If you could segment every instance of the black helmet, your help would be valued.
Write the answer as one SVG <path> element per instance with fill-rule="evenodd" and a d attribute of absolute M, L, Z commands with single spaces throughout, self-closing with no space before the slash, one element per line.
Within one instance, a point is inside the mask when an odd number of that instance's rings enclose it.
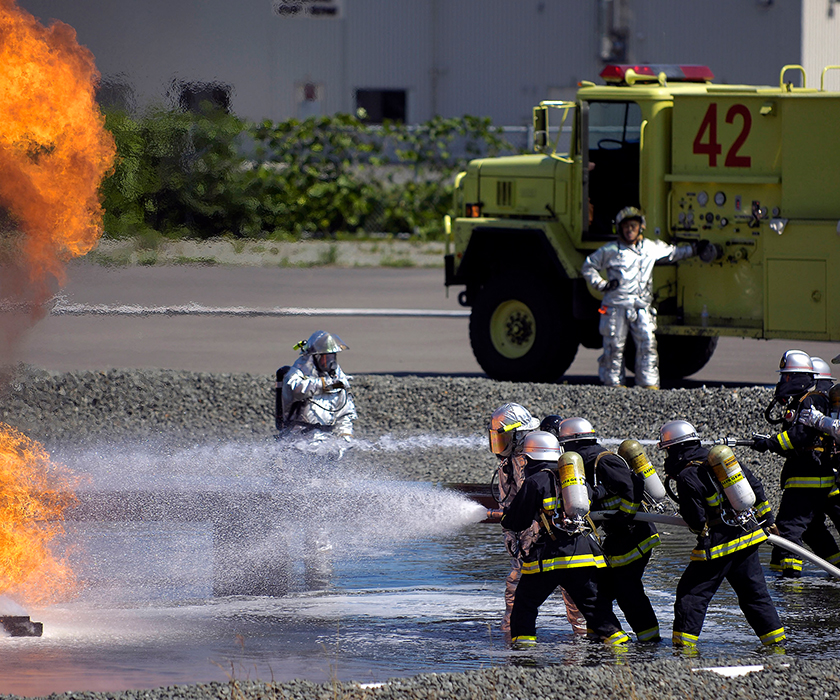
<path fill-rule="evenodd" d="M 561 416 L 554 414 L 545 417 L 540 423 L 539 430 L 548 432 L 559 438 L 559 424 L 564 420 Z"/>

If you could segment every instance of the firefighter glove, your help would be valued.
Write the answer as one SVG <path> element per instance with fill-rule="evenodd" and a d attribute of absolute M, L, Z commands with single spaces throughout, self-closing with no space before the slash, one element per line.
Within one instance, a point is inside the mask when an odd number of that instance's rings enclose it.
<path fill-rule="evenodd" d="M 328 388 L 332 390 L 337 390 L 345 388 L 345 387 L 344 383 L 340 380 L 335 380 Z"/>
<path fill-rule="evenodd" d="M 796 421 L 810 427 L 819 427 L 820 421 L 825 416 L 817 409 L 812 407 L 810 408 L 806 408 L 800 411 Z"/>
<path fill-rule="evenodd" d="M 609 292 L 615 290 L 619 286 L 620 282 L 618 279 L 612 279 L 607 282 L 605 288 L 604 286 L 604 291 Z"/>
<path fill-rule="evenodd" d="M 753 436 L 753 443 L 751 447 L 756 451 L 761 453 L 765 452 L 769 450 L 772 443 L 772 438 L 763 436 Z"/>

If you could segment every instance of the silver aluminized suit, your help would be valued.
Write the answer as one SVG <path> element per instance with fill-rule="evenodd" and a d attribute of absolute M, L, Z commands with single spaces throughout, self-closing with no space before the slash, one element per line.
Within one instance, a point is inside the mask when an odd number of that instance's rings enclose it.
<path fill-rule="evenodd" d="M 349 392 L 349 379 L 339 366 L 333 374 L 321 373 L 315 365 L 313 355 L 301 355 L 286 374 L 283 381 L 282 398 L 287 423 L 293 426 L 309 426 L 331 430 L 336 436 L 351 436 L 353 432 L 353 422 L 357 417 L 354 401 Z M 344 386 L 340 388 L 331 388 L 335 383 L 340 383 Z"/>
<path fill-rule="evenodd" d="M 628 330 L 632 335 L 636 348 L 635 374 L 637 386 L 659 386 L 659 373 L 655 334 L 656 326 L 656 312 L 653 308 L 652 278 L 654 265 L 659 261 L 675 262 L 695 255 L 692 244 L 672 245 L 640 236 L 635 243 L 629 244 L 621 239 L 607 244 L 590 254 L 584 262 L 581 272 L 586 281 L 599 291 L 604 291 L 609 281 L 618 280 L 618 287 L 604 293 L 599 330 L 603 338 L 603 354 L 599 361 L 599 376 L 602 384 L 614 386 L 624 384 L 624 351 Z M 600 274 L 601 269 L 606 272 L 606 281 Z"/>
<path fill-rule="evenodd" d="M 541 529 L 535 520 L 528 529 L 520 532 L 503 529 L 505 547 L 510 557 L 511 570 L 506 579 L 505 596 L 505 612 L 502 624 L 502 630 L 506 636 L 510 636 L 510 620 L 516 589 L 522 574 L 522 559 L 539 537 Z M 525 479 L 531 473 L 526 467 L 529 460 L 516 454 L 515 448 L 513 454 L 501 460 L 498 470 L 498 489 L 497 500 L 503 508 L 509 506 L 520 489 Z M 587 621 L 565 590 L 561 588 L 568 620 L 576 634 L 585 634 L 587 629 Z M 543 463 L 537 463 L 540 467 L 547 466 Z"/>

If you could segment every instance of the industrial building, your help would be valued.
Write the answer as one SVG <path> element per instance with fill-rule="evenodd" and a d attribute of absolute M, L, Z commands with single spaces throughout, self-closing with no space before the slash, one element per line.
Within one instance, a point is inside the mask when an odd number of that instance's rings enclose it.
<path fill-rule="evenodd" d="M 45 22 L 57 19 L 75 27 L 79 42 L 92 50 L 102 75 L 101 102 L 135 108 L 156 104 L 189 108 L 207 98 L 248 120 L 277 120 L 360 110 L 373 123 L 389 118 L 417 124 L 434 116 L 455 117 L 465 114 L 488 116 L 498 125 L 529 125 L 532 105 L 542 99 L 571 99 L 580 80 L 594 80 L 608 62 L 706 64 L 720 82 L 777 85 L 783 64 L 803 64 L 810 84 L 818 86 L 823 66 L 840 63 L 840 2 L 836 0 L 568 0 L 252 0 L 72 0 L 19 0 L 19 5 Z M 835 71 L 826 78 L 831 89 L 840 88 L 840 75 Z M 792 71 L 789 78 L 799 84 L 798 72 Z"/>

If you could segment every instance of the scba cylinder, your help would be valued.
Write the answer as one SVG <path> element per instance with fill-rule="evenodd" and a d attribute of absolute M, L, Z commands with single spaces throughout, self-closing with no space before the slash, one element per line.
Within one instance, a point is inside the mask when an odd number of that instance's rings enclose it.
<path fill-rule="evenodd" d="M 558 472 L 564 512 L 567 518 L 576 519 L 584 517 L 589 511 L 590 503 L 586 484 L 583 460 L 578 453 L 569 451 L 562 454 L 558 462 Z"/>
<path fill-rule="evenodd" d="M 756 496 L 732 450 L 727 445 L 717 445 L 710 450 L 707 460 L 732 507 L 737 513 L 753 507 L 756 501 Z"/>
<path fill-rule="evenodd" d="M 618 454 L 627 462 L 634 473 L 643 478 L 645 492 L 654 502 L 663 501 L 666 497 L 666 492 L 663 484 L 651 463 L 643 447 L 637 440 L 627 439 L 622 442 L 618 449 Z"/>

